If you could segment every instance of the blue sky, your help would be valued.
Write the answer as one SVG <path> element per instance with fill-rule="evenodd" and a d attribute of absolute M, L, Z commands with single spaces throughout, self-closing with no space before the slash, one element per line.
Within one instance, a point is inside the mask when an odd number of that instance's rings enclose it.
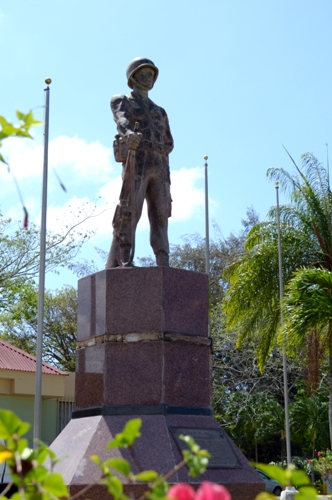
<path fill-rule="evenodd" d="M 49 176 L 49 208 L 48 227 L 55 230 L 71 216 L 69 206 L 75 207 L 99 197 L 100 211 L 107 205 L 106 212 L 89 222 L 86 227 L 96 229 L 95 237 L 85 246 L 82 257 L 96 259 L 95 246 L 108 250 L 111 239 L 111 223 L 120 188 L 120 167 L 113 160 L 112 143 L 116 131 L 109 106 L 110 97 L 117 93 L 128 93 L 125 74 L 127 65 L 135 56 L 151 58 L 159 68 L 159 77 L 149 97 L 167 111 L 175 144 L 170 160 L 172 179 L 173 214 L 169 226 L 170 243 L 178 243 L 182 235 L 197 232 L 204 236 L 204 154 L 209 156 L 210 219 L 217 222 L 224 236 L 239 231 L 248 206 L 252 205 L 263 219 L 275 199 L 275 187 L 265 179 L 268 166 L 293 168 L 281 144 L 283 143 L 298 162 L 302 153 L 313 152 L 324 164 L 326 160 L 326 143 L 332 144 L 331 129 L 332 106 L 331 93 L 332 2 L 328 0 L 150 0 L 120 2 L 101 0 L 90 2 L 74 0 L 18 0 L 11 2 L 0 0 L 0 47 L 1 53 L 0 92 L 0 114 L 14 122 L 16 109 L 26 112 L 33 107 L 36 118 L 43 120 L 45 78 L 51 76 L 50 160 L 67 188 L 67 194 L 61 191 L 51 169 Z M 32 220 L 40 221 L 42 155 L 42 127 L 36 133 L 34 142 L 11 142 L 4 150 L 19 182 Z M 0 171 L 2 212 L 19 219 L 23 215 L 14 184 L 3 167 Z M 143 217 L 138 236 L 136 255 L 143 256 L 150 254 L 147 219 Z M 76 282 L 76 277 L 62 271 L 59 277 L 48 277 L 46 285 L 52 288 Z"/>

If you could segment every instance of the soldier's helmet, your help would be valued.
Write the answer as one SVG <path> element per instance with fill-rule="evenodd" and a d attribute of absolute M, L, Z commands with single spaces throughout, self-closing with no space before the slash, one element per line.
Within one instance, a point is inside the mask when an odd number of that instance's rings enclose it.
<path fill-rule="evenodd" d="M 130 62 L 130 63 L 127 68 L 126 74 L 129 88 L 133 88 L 132 81 L 131 83 L 130 79 L 138 69 L 140 69 L 144 67 L 149 67 L 153 69 L 154 71 L 154 84 L 158 76 L 159 72 L 159 70 L 158 69 L 152 61 L 146 58 L 139 57 L 134 59 Z"/>

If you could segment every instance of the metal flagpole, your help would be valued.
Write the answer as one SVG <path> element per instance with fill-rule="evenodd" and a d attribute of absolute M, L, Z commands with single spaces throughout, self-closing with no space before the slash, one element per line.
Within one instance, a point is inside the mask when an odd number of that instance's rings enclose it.
<path fill-rule="evenodd" d="M 204 156 L 205 164 L 205 230 L 206 234 L 205 239 L 205 251 L 206 269 L 206 273 L 209 277 L 210 271 L 210 267 L 209 246 L 209 217 L 208 196 L 208 166 L 207 159 L 208 161 L 208 156 Z"/>
<path fill-rule="evenodd" d="M 205 220 L 205 251 L 206 273 L 208 276 L 208 282 L 209 280 L 210 272 L 210 268 L 209 235 L 209 218 L 208 195 L 208 162 L 207 164 L 208 156 L 206 155 L 204 156 L 205 164 Z M 210 337 L 210 311 L 208 311 L 208 337 Z"/>
<path fill-rule="evenodd" d="M 42 200 L 41 220 L 40 241 L 40 256 L 39 279 L 38 304 L 37 354 L 36 355 L 36 378 L 35 389 L 34 412 L 34 448 L 38 445 L 37 440 L 41 440 L 41 413 L 42 391 L 42 357 L 43 335 L 44 307 L 45 273 L 46 238 L 47 193 L 48 161 L 49 122 L 49 112 L 50 92 L 49 85 L 52 79 L 48 78 L 44 80 L 47 85 L 45 97 L 45 114 L 44 137 L 44 152 L 43 175 Z"/>
<path fill-rule="evenodd" d="M 327 157 L 327 169 L 328 185 L 330 189 L 330 181 L 329 166 L 329 160 L 328 147 L 328 143 L 326 143 Z"/>
<path fill-rule="evenodd" d="M 284 346 L 282 350 L 283 358 L 283 368 L 284 390 L 285 421 L 286 435 L 286 442 L 287 464 L 290 465 L 291 463 L 291 447 L 290 436 L 289 413 L 288 386 L 287 367 L 287 361 Z M 276 182 L 276 190 L 277 212 L 278 239 L 278 251 L 279 273 L 280 304 L 281 306 L 282 302 L 284 293 L 283 292 L 283 285 L 282 262 L 281 243 L 280 220 L 279 193 L 279 184 L 280 183 Z M 283 313 L 281 307 L 280 316 L 280 322 L 282 328 L 283 326 Z"/>

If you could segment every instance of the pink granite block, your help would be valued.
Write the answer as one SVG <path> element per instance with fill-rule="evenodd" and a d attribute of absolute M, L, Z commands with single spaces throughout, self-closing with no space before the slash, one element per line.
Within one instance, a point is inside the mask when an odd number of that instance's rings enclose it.
<path fill-rule="evenodd" d="M 104 403 L 104 378 L 103 374 L 93 373 L 76 373 L 75 390 L 75 409 L 82 409 L 91 407 L 102 406 Z"/>
<path fill-rule="evenodd" d="M 165 344 L 164 352 L 165 362 L 165 373 L 164 377 L 165 393 L 165 403 L 170 405 L 194 407 L 210 405 L 210 350 L 208 346 L 195 345 L 191 344 L 183 344 L 170 342 Z"/>
<path fill-rule="evenodd" d="M 208 276 L 205 274 L 172 268 L 163 268 L 164 307 L 165 317 L 165 323 L 164 327 L 165 331 L 200 336 L 208 336 Z"/>
<path fill-rule="evenodd" d="M 92 312 L 95 308 L 95 292 L 94 283 L 95 285 L 94 275 L 89 275 L 79 280 L 78 285 L 78 299 L 77 322 L 77 340 L 83 340 L 89 338 L 91 335 L 91 326 L 94 322 L 94 318 L 92 316 Z"/>
<path fill-rule="evenodd" d="M 188 469 L 185 467 L 178 471 L 178 481 L 189 483 L 194 485 L 203 481 L 209 481 L 225 485 L 233 495 L 232 498 L 244 498 L 248 500 L 255 498 L 257 494 L 265 489 L 256 471 L 219 425 L 213 417 L 205 416 L 169 416 L 165 417 L 167 428 L 175 427 L 188 428 L 188 436 L 190 433 L 191 429 L 214 429 L 219 430 L 233 451 L 239 463 L 240 468 L 208 468 L 206 472 L 197 478 L 192 478 L 188 476 Z M 182 456 L 174 439 L 171 439 L 172 451 L 175 462 L 178 462 Z"/>
<path fill-rule="evenodd" d="M 104 271 L 106 274 L 106 295 L 107 299 L 106 312 L 106 328 L 108 334 L 146 333 L 151 332 L 159 332 L 163 330 L 163 297 L 162 274 L 159 268 L 127 268 L 123 269 L 111 269 Z"/>
<path fill-rule="evenodd" d="M 87 454 L 90 445 L 93 441 L 102 417 L 98 416 L 95 417 L 88 417 L 80 419 L 72 419 L 52 443 L 51 448 L 60 460 L 56 466 L 57 471 L 61 473 L 66 485 L 71 485 L 79 470 L 82 470 L 85 464 L 89 465 L 90 472 L 88 477 L 82 479 L 88 482 L 99 480 L 100 476 L 99 468 L 93 464 Z M 105 449 L 107 441 L 100 448 Z M 94 449 L 98 454 L 101 450 Z"/>
<path fill-rule="evenodd" d="M 106 316 L 105 312 L 107 307 L 107 299 L 108 299 L 106 291 L 106 276 L 107 276 L 105 272 L 100 272 L 95 274 L 95 298 L 94 302 L 95 310 L 95 325 L 94 336 L 102 335 L 107 331 L 106 324 Z"/>
<path fill-rule="evenodd" d="M 257 494 L 265 490 L 264 484 L 257 473 L 212 417 L 174 416 L 151 415 L 139 417 L 142 419 L 141 437 L 137 439 L 134 445 L 135 458 L 129 449 L 122 449 L 114 448 L 106 451 L 106 445 L 116 434 L 122 430 L 127 421 L 135 417 L 121 416 L 89 417 L 71 420 L 67 426 L 52 444 L 51 448 L 62 460 L 56 464 L 55 470 L 64 476 L 65 483 L 69 486 L 71 493 L 76 493 L 88 485 L 94 485 L 89 492 L 89 498 L 95 498 L 99 500 L 109 500 L 109 495 L 103 487 L 94 484 L 101 478 L 101 471 L 90 459 L 91 455 L 97 455 L 103 460 L 110 458 L 121 457 L 129 461 L 134 472 L 138 470 L 137 461 L 144 470 L 157 470 L 160 474 L 165 474 L 181 461 L 182 457 L 170 431 L 170 427 L 178 427 L 192 429 L 216 429 L 223 433 L 232 448 L 241 467 L 232 469 L 228 468 L 209 469 L 203 474 L 196 478 L 191 478 L 186 467 L 182 468 L 170 478 L 170 483 L 182 482 L 189 483 L 196 489 L 202 481 L 207 480 L 225 485 L 232 494 L 232 500 L 254 500 Z M 133 492 L 137 499 L 147 488 L 146 484 L 134 485 Z M 126 493 L 130 494 L 130 486 L 126 478 L 122 478 Z"/>
<path fill-rule="evenodd" d="M 155 405 L 161 403 L 162 397 L 163 345 L 159 342 L 135 342 L 131 343 L 110 343 L 106 345 L 105 358 L 106 367 L 105 370 L 105 405 Z"/>
<path fill-rule="evenodd" d="M 175 416 L 167 416 L 165 417 L 167 428 L 175 427 L 186 428 L 189 430 L 185 434 L 190 435 L 190 431 L 193 429 L 213 429 L 222 431 L 235 454 L 242 468 L 228 469 L 209 469 L 199 477 L 199 482 L 205 480 L 215 482 L 220 482 L 221 478 L 224 483 L 232 482 L 232 475 L 235 476 L 237 481 L 239 481 L 239 471 L 241 471 L 240 477 L 243 477 L 244 482 L 246 481 L 245 470 L 249 467 L 250 472 L 254 469 L 249 465 L 247 460 L 237 447 L 233 445 L 233 443 L 222 429 L 214 418 L 210 416 L 196 416 L 179 415 Z M 197 482 L 194 478 L 188 478 L 188 470 L 185 466 L 179 473 L 179 481 L 194 483 Z M 175 441 L 172 436 L 171 442 L 172 444 L 172 450 L 175 461 L 181 460 L 182 455 Z"/>
<path fill-rule="evenodd" d="M 104 270 L 79 280 L 78 291 L 78 341 L 84 340 L 90 337 L 106 334 L 153 333 L 164 332 L 208 336 L 208 280 L 207 275 L 173 268 L 152 267 L 150 268 L 135 268 L 113 269 Z"/>
<path fill-rule="evenodd" d="M 209 362 L 210 358 L 210 351 L 208 346 L 174 342 L 156 341 L 152 342 L 113 342 L 87 347 L 78 351 L 79 360 L 77 373 L 76 404 L 77 409 L 87 408 L 99 405 L 156 405 L 161 404 L 192 407 L 209 406 L 210 402 Z M 78 370 L 84 365 L 84 373 Z"/>
<path fill-rule="evenodd" d="M 76 368 L 76 373 L 84 373 L 85 371 L 85 349 L 81 349 L 76 352 L 76 363 L 75 370 Z"/>

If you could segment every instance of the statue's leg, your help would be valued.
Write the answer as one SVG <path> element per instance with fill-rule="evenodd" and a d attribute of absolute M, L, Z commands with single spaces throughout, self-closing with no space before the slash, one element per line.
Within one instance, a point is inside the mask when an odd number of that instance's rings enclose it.
<path fill-rule="evenodd" d="M 169 253 L 168 230 L 168 219 L 171 214 L 171 203 L 170 184 L 156 176 L 157 177 L 152 177 L 149 183 L 146 195 L 148 210 L 148 215 L 150 223 L 150 242 L 156 257 L 156 264 L 162 266 L 169 266 Z"/>
<path fill-rule="evenodd" d="M 118 240 L 113 234 L 113 238 L 111 246 L 106 264 L 106 269 L 112 268 L 119 267 L 120 263 L 119 261 L 120 249 Z"/>

